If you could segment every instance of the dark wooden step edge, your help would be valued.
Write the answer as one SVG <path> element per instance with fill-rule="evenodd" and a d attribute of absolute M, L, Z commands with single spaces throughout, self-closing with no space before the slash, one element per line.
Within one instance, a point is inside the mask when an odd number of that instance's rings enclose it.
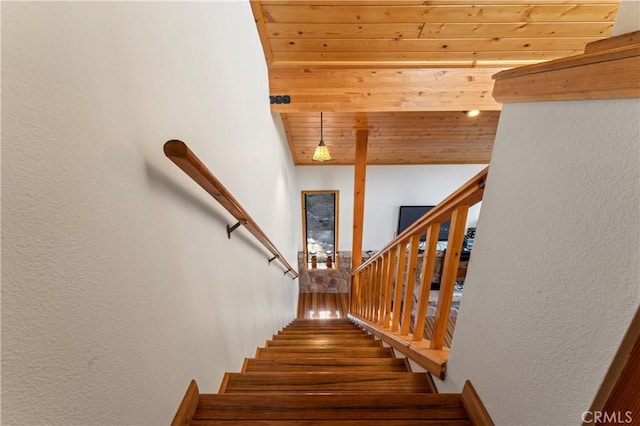
<path fill-rule="evenodd" d="M 473 425 L 484 426 L 494 426 L 494 423 L 489 414 L 486 408 L 480 399 L 475 389 L 469 380 L 466 380 L 461 397 L 463 405 Z"/>
<path fill-rule="evenodd" d="M 186 426 L 190 425 L 197 408 L 199 402 L 200 396 L 197 384 L 196 384 L 195 380 L 191 380 L 187 390 L 172 422 L 170 426 Z"/>
<path fill-rule="evenodd" d="M 438 391 L 436 385 L 430 372 L 426 372 L 425 374 L 426 374 L 428 385 L 430 389 L 430 392 L 434 393 L 438 393 Z M 407 364 L 409 364 L 408 359 L 407 360 Z M 409 371 L 411 371 L 410 367 L 409 366 Z"/>

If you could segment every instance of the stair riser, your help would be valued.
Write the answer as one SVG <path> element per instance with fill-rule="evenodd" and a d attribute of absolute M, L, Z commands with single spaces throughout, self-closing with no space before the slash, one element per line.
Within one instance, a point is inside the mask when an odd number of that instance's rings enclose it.
<path fill-rule="evenodd" d="M 312 340 L 288 341 L 276 340 L 278 341 L 267 341 L 265 345 L 267 347 L 281 347 L 304 348 L 316 349 L 319 348 L 337 348 L 335 349 L 354 347 L 362 348 L 369 347 L 382 347 L 382 342 L 374 340 L 358 341 L 330 341 L 320 340 L 316 341 Z"/>
<path fill-rule="evenodd" d="M 326 339 L 346 341 L 355 340 L 375 340 L 374 336 L 361 333 L 356 334 L 352 335 L 330 334 L 316 334 L 296 333 L 294 334 L 279 334 L 273 335 L 272 340 L 303 340 L 311 338 L 318 339 Z"/>
<path fill-rule="evenodd" d="M 393 354 L 390 348 L 364 348 L 334 349 L 313 349 L 309 350 L 294 348 L 287 348 L 282 347 L 278 348 L 258 348 L 255 358 L 319 358 L 340 358 L 355 357 L 378 358 L 393 358 Z"/>
<path fill-rule="evenodd" d="M 304 372 L 333 371 L 337 372 L 341 371 L 346 372 L 410 372 L 408 364 L 405 359 L 377 358 L 364 358 L 356 359 L 352 358 L 334 359 L 310 359 L 306 360 L 294 359 L 254 359 L 245 359 L 245 361 L 242 372 Z"/>

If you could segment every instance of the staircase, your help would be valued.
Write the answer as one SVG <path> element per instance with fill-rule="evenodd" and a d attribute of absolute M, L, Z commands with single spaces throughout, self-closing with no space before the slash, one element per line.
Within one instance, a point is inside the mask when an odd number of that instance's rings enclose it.
<path fill-rule="evenodd" d="M 391 348 L 382 347 L 382 343 L 346 319 L 316 320 L 297 319 L 268 341 L 264 348 L 257 349 L 255 358 L 245 359 L 241 373 L 226 373 L 217 394 L 199 394 L 196 382 L 192 381 L 171 425 L 336 425 L 340 426 L 373 425 L 452 425 L 493 424 L 469 382 L 465 386 L 462 394 L 438 394 L 429 373 L 412 373 L 407 359 L 395 358 Z"/>

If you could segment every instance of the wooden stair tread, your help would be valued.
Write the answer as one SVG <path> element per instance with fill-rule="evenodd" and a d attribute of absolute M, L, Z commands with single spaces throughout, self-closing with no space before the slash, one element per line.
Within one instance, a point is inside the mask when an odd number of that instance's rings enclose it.
<path fill-rule="evenodd" d="M 285 359 L 253 358 L 246 358 L 244 364 L 242 372 L 261 371 L 353 371 L 377 371 L 400 372 L 410 372 L 410 368 L 408 362 L 405 358 L 311 358 L 303 359 L 293 358 Z"/>
<path fill-rule="evenodd" d="M 255 358 L 280 358 L 295 357 L 300 358 L 331 357 L 339 358 L 352 357 L 386 358 L 393 358 L 393 353 L 390 348 L 376 347 L 337 348 L 319 348 L 277 347 L 271 347 L 267 348 L 259 348 L 257 349 Z"/>
<path fill-rule="evenodd" d="M 325 332 L 323 333 L 346 332 L 360 332 L 365 333 L 365 331 L 354 326 L 352 327 L 324 327 L 302 326 L 289 326 L 282 330 L 291 331 L 304 331 L 320 333 Z"/>
<path fill-rule="evenodd" d="M 461 400 L 460 394 L 396 393 L 362 394 L 346 394 L 316 395 L 279 393 L 265 394 L 258 397 L 254 394 L 228 394 L 201 394 L 193 420 L 210 420 L 214 419 L 229 420 L 319 420 L 326 419 L 356 420 L 433 419 L 469 420 Z"/>
<path fill-rule="evenodd" d="M 298 340 L 270 340 L 266 342 L 265 347 L 296 347 L 319 348 L 329 348 L 333 347 L 337 348 L 360 347 L 382 347 L 382 342 L 378 340 L 346 340 L 346 341 L 326 339 L 302 339 Z"/>
<path fill-rule="evenodd" d="M 335 333 L 308 333 L 276 334 L 272 336 L 272 340 L 304 340 L 313 338 L 314 339 L 326 339 L 338 341 L 355 340 L 375 340 L 375 336 L 365 333 L 359 333 L 348 334 L 344 333 L 337 334 Z"/>
<path fill-rule="evenodd" d="M 225 373 L 219 393 L 248 392 L 306 392 L 310 393 L 317 392 L 368 392 L 432 392 L 431 387 L 425 373 L 392 372 L 273 372 L 249 372 L 245 373 Z"/>
<path fill-rule="evenodd" d="M 287 329 L 294 329 L 298 328 L 303 329 L 311 329 L 345 330 L 360 330 L 359 326 L 354 323 L 349 321 L 348 323 L 317 323 L 313 322 L 307 323 L 294 323 L 290 324 L 285 327 Z"/>
<path fill-rule="evenodd" d="M 330 334 L 335 336 L 344 337 L 357 336 L 368 335 L 368 333 L 363 330 L 329 330 L 298 328 L 300 329 L 284 329 L 278 332 L 278 335 L 296 336 L 299 335 L 313 335 Z"/>

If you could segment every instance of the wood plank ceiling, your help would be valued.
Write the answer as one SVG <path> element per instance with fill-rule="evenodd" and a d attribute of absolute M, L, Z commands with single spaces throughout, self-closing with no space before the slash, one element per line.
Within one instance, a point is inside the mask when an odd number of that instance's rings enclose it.
<path fill-rule="evenodd" d="M 457 164 L 489 162 L 501 106 L 492 99 L 493 74 L 505 69 L 582 53 L 586 43 L 610 36 L 620 1 L 519 0 L 291 0 L 250 0 L 269 70 L 270 96 L 289 96 L 290 103 L 271 104 L 271 111 L 281 114 L 294 162 L 298 165 L 317 164 L 310 159 L 320 139 L 320 111 L 324 112 L 324 140 L 334 160 L 326 164 L 354 164 L 355 128 L 369 128 L 369 147 L 368 164 Z M 479 117 L 469 118 L 462 111 L 481 109 Z"/>

